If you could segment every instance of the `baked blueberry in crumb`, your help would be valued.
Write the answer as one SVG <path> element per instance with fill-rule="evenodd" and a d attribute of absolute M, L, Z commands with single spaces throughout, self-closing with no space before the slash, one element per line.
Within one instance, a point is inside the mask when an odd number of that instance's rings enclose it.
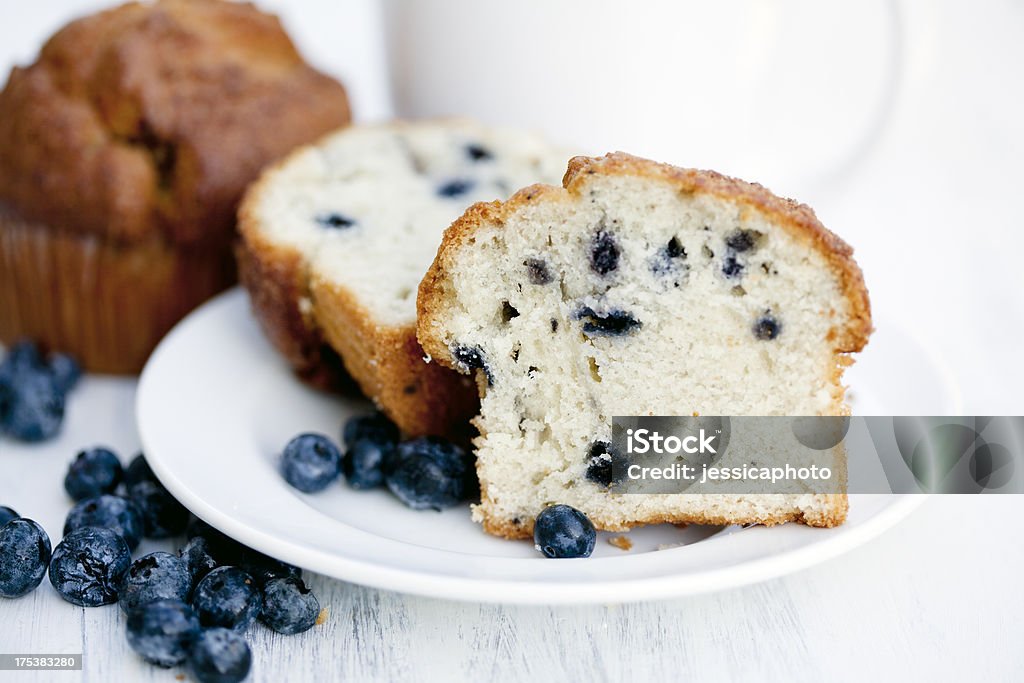
<path fill-rule="evenodd" d="M 437 188 L 437 192 L 438 196 L 449 198 L 455 198 L 463 196 L 472 190 L 475 184 L 472 181 L 464 179 L 454 179 L 446 182 Z"/>
<path fill-rule="evenodd" d="M 624 336 L 643 325 L 640 321 L 627 312 L 618 309 L 614 309 L 603 313 L 598 313 L 588 306 L 584 306 L 576 312 L 576 319 L 584 321 L 583 332 L 590 336 Z"/>
<path fill-rule="evenodd" d="M 687 258 L 687 254 L 684 247 L 674 235 L 667 244 L 665 248 L 665 254 L 670 258 Z"/>
<path fill-rule="evenodd" d="M 251 651 L 244 637 L 228 629 L 220 628 L 204 629 L 196 640 L 188 657 L 188 667 L 193 676 L 201 683 L 239 683 L 247 677 L 251 667 Z"/>
<path fill-rule="evenodd" d="M 79 451 L 69 468 L 64 480 L 64 488 L 73 500 L 79 501 L 105 494 L 113 493 L 123 478 L 123 470 L 117 455 L 108 449 L 100 447 Z"/>
<path fill-rule="evenodd" d="M 614 469 L 620 457 L 612 444 L 606 441 L 596 441 L 588 451 L 587 467 L 585 477 L 590 481 L 604 487 L 610 487 L 614 481 Z"/>
<path fill-rule="evenodd" d="M 723 263 L 722 270 L 723 274 L 728 278 L 735 278 L 740 276 L 744 270 L 744 266 L 736 258 L 736 257 L 730 254 L 726 256 Z"/>
<path fill-rule="evenodd" d="M 766 313 L 756 321 L 753 327 L 753 332 L 756 338 L 760 340 L 772 340 L 778 337 L 781 332 L 782 327 L 780 322 L 770 314 Z"/>
<path fill-rule="evenodd" d="M 547 264 L 543 259 L 535 258 L 529 258 L 524 261 L 530 283 L 537 285 L 545 285 L 550 283 L 553 279 Z"/>
<path fill-rule="evenodd" d="M 51 557 L 51 544 L 48 536 L 41 526 L 33 520 L 22 518 L 17 518 L 0 525 L 0 598 L 16 598 L 28 594 L 40 584 L 46 574 Z"/>
<path fill-rule="evenodd" d="M 557 319 L 553 318 L 550 320 L 551 332 L 553 333 L 557 332 L 559 324 Z"/>
<path fill-rule="evenodd" d="M 343 229 L 351 227 L 356 224 L 356 220 L 337 212 L 331 212 L 316 216 L 315 221 L 323 227 L 338 229 Z"/>
<path fill-rule="evenodd" d="M 544 509 L 536 518 L 534 528 L 535 547 L 549 558 L 585 558 L 592 554 L 596 541 L 596 529 L 584 513 L 570 506 L 559 504 Z"/>
<path fill-rule="evenodd" d="M 127 621 L 127 639 L 132 649 L 148 662 L 161 667 L 168 668 L 184 662 L 200 632 L 200 623 L 193 609 L 180 600 L 160 600 L 148 604 L 130 612 Z"/>
<path fill-rule="evenodd" d="M 762 234 L 753 230 L 737 229 L 728 235 L 725 240 L 727 247 L 738 253 L 746 252 L 755 249 Z"/>
<path fill-rule="evenodd" d="M 664 275 L 679 269 L 679 262 L 687 260 L 687 254 L 684 248 L 677 238 L 673 236 L 665 246 L 658 250 L 654 256 L 650 261 L 650 269 L 656 275 Z M 685 268 L 684 264 L 681 268 Z"/>
<path fill-rule="evenodd" d="M 85 527 L 68 533 L 53 551 L 49 569 L 49 578 L 56 591 L 63 599 L 76 605 L 91 607 L 117 602 L 120 583 L 131 562 L 130 551 L 123 538 L 111 529 L 100 527 Z"/>
<path fill-rule="evenodd" d="M 482 369 L 487 379 L 488 386 L 493 386 L 493 376 L 488 366 L 485 361 L 482 349 L 476 345 L 472 347 L 463 345 L 457 345 L 452 350 L 452 355 L 456 362 L 460 371 L 467 374 L 474 369 Z"/>
<path fill-rule="evenodd" d="M 592 269 L 600 275 L 604 276 L 617 269 L 620 255 L 620 249 L 613 235 L 605 230 L 599 230 L 592 240 L 590 258 Z"/>
<path fill-rule="evenodd" d="M 488 149 L 477 143 L 470 143 L 464 148 L 469 159 L 476 162 L 493 160 L 493 154 Z"/>

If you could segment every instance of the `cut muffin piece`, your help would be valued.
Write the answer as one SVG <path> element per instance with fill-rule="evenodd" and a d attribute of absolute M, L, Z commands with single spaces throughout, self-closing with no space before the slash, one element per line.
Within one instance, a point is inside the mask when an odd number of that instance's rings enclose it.
<path fill-rule="evenodd" d="M 337 378 L 324 359 L 336 352 L 360 386 L 408 435 L 447 434 L 460 425 L 466 425 L 479 406 L 475 388 L 467 379 L 437 364 L 427 364 L 415 334 L 415 299 L 418 284 L 433 259 L 445 228 L 475 201 L 504 198 L 525 184 L 559 179 L 565 159 L 533 136 L 518 132 L 492 129 L 466 121 L 430 121 L 350 128 L 328 136 L 316 145 L 300 150 L 263 176 L 245 198 L 238 218 L 242 240 L 238 255 L 242 280 L 251 293 L 255 312 L 269 337 L 300 374 L 323 385 Z"/>
<path fill-rule="evenodd" d="M 535 516 L 548 504 L 565 503 L 585 512 L 599 529 L 619 531 L 643 523 L 779 523 L 792 520 L 828 527 L 843 522 L 848 502 L 844 494 L 756 495 L 643 495 L 611 493 L 596 474 L 611 440 L 611 417 L 618 415 L 829 415 L 848 413 L 840 380 L 849 355 L 865 345 L 871 328 L 868 296 L 850 248 L 821 225 L 809 208 L 776 197 L 763 188 L 709 172 L 679 169 L 616 152 L 603 158 L 573 158 L 561 188 L 538 185 L 520 191 L 508 201 L 476 205 L 450 227 L 418 294 L 419 342 L 436 361 L 466 373 L 475 371 L 482 398 L 476 445 L 482 500 L 473 513 L 488 532 L 512 538 L 529 537 Z"/>

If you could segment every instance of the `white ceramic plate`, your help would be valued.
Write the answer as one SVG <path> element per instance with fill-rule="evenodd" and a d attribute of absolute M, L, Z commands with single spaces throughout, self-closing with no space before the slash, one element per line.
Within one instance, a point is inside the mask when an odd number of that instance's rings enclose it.
<path fill-rule="evenodd" d="M 683 530 L 667 525 L 637 529 L 627 534 L 634 547 L 627 552 L 610 545 L 602 532 L 592 558 L 556 561 L 544 559 L 528 542 L 505 541 L 488 536 L 470 520 L 467 506 L 436 513 L 411 511 L 385 491 L 357 492 L 343 482 L 310 496 L 288 487 L 276 470 L 276 457 L 286 442 L 298 432 L 319 431 L 337 438 L 347 416 L 369 409 L 366 401 L 341 399 L 311 390 L 296 380 L 264 338 L 250 314 L 246 295 L 235 289 L 208 303 L 180 323 L 157 348 L 141 377 L 137 402 L 138 425 L 147 458 L 160 480 L 192 512 L 223 532 L 269 555 L 339 579 L 386 589 L 463 600 L 521 603 L 609 603 L 680 596 L 745 584 L 785 574 L 840 554 L 895 524 L 921 501 L 922 496 L 851 496 L 850 516 L 844 526 L 826 531 L 792 524 L 774 528 L 690 527 Z M 926 351 L 890 326 L 882 325 L 850 377 L 857 413 L 866 414 L 898 413 L 907 400 L 916 399 L 916 414 L 949 414 L 959 408 L 954 388 Z"/>

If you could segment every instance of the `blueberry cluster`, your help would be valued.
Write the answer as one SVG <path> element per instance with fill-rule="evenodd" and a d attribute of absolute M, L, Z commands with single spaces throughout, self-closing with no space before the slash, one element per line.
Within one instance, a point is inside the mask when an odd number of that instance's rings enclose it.
<path fill-rule="evenodd" d="M 423 437 L 401 442 L 398 428 L 383 413 L 375 413 L 354 417 L 345 423 L 342 433 L 345 452 L 342 457 L 340 450 L 328 437 L 318 434 L 300 434 L 287 443 L 281 458 L 281 471 L 286 481 L 300 491 L 309 492 L 321 491 L 343 474 L 350 487 L 359 491 L 386 486 L 398 499 L 411 508 L 440 510 L 454 506 L 469 499 L 478 489 L 473 458 L 461 447 L 449 441 L 434 437 Z"/>
<path fill-rule="evenodd" d="M 127 641 L 147 662 L 163 667 L 186 665 L 198 681 L 228 683 L 244 680 L 251 668 L 251 652 L 243 634 L 256 619 L 276 632 L 289 635 L 304 632 L 316 624 L 321 612 L 319 601 L 303 582 L 301 570 L 244 546 L 190 515 L 157 480 L 141 453 L 125 469 L 111 449 L 97 447 L 81 451 L 71 463 L 63 487 L 76 503 L 66 518 L 63 540 L 54 548 L 42 526 L 0 505 L 0 597 L 15 598 L 29 594 L 47 574 L 60 597 L 75 605 L 90 607 L 118 603 L 127 616 Z M 188 538 L 177 554 L 156 551 L 132 560 L 131 553 L 141 538 L 166 538 L 174 535 Z"/>
<path fill-rule="evenodd" d="M 66 354 L 54 353 L 44 358 L 36 344 L 23 340 L 11 348 L 0 365 L 0 433 L 25 442 L 39 442 L 53 437 L 59 432 L 64 416 L 66 395 L 78 381 L 81 371 L 76 361 Z"/>

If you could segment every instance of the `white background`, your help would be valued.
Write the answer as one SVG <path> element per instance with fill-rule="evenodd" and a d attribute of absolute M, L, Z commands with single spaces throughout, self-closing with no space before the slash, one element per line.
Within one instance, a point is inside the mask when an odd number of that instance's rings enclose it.
<path fill-rule="evenodd" d="M 482 680 L 685 679 L 847 680 L 1019 680 L 1024 667 L 1021 645 L 1024 599 L 1018 578 L 1024 555 L 1017 522 L 1024 510 L 1018 498 L 934 498 L 895 530 L 851 554 L 800 574 L 746 589 L 683 601 L 606 608 L 548 609 L 463 605 L 406 597 L 316 578 L 315 586 L 333 612 L 328 627 L 292 639 L 255 631 L 255 680 L 279 681 L 305 673 L 320 680 Z M 759 167 L 769 175 L 749 178 L 814 206 L 822 221 L 855 247 L 879 319 L 895 319 L 934 349 L 956 376 L 969 414 L 1024 414 L 1020 350 L 1024 336 L 1024 273 L 1019 264 L 1024 238 L 1020 204 L 1024 150 L 1024 3 L 1014 0 L 957 3 L 906 0 L 896 3 L 901 64 L 886 119 L 855 164 L 815 178 L 801 177 L 768 157 L 748 159 L 723 145 L 720 165 L 713 151 L 692 162 L 736 173 Z M 312 62 L 345 80 L 359 120 L 387 118 L 391 112 L 382 19 L 373 1 L 269 1 Z M 0 603 L 0 651 L 86 652 L 86 680 L 105 681 L 149 676 L 170 681 L 172 674 L 141 666 L 123 643 L 123 620 L 117 609 L 83 610 L 63 603 L 45 586 L 27 599 Z M 68 507 L 58 484 L 66 462 L 85 441 L 111 442 L 127 455 L 135 445 L 130 384 L 91 379 L 73 399 L 65 438 L 32 452 L 39 464 L 37 481 L 5 481 L 0 459 L 0 501 L 38 519 L 54 536 Z M 0 4 L 0 66 L 30 62 L 45 37 L 73 16 L 104 3 L 74 0 Z M 877 68 L 878 38 L 852 18 L 835 40 L 844 49 L 836 69 Z M 584 76 L 585 69 L 561 63 L 530 76 L 552 89 Z M 795 82 L 778 73 L 789 94 L 772 106 L 799 106 L 802 97 L 820 96 L 820 84 Z M 559 117 L 544 118 L 542 102 L 528 112 L 532 125 L 557 133 Z M 505 50 L 510 66 L 544 50 L 523 36 L 521 53 Z M 635 79 L 645 74 L 644 50 L 616 50 L 634 65 Z M 606 32 L 566 38 L 622 45 L 612 25 Z M 602 97 L 616 97 L 623 81 L 603 80 Z M 814 149 L 796 130 L 791 143 L 800 155 Z M 501 37 L 501 21 L 471 28 Z M 852 3 L 834 3 L 839 28 Z M 31 676 L 0 673 L 0 680 L 30 680 Z M 806 59 L 826 59 L 820 48 Z M 600 145 L 599 139 L 566 142 Z M 689 163 L 674 152 L 667 160 Z M 426 0 L 441 9 L 447 0 Z M 710 57 L 699 68 L 715 69 Z M 684 87 L 674 81 L 656 87 Z"/>

